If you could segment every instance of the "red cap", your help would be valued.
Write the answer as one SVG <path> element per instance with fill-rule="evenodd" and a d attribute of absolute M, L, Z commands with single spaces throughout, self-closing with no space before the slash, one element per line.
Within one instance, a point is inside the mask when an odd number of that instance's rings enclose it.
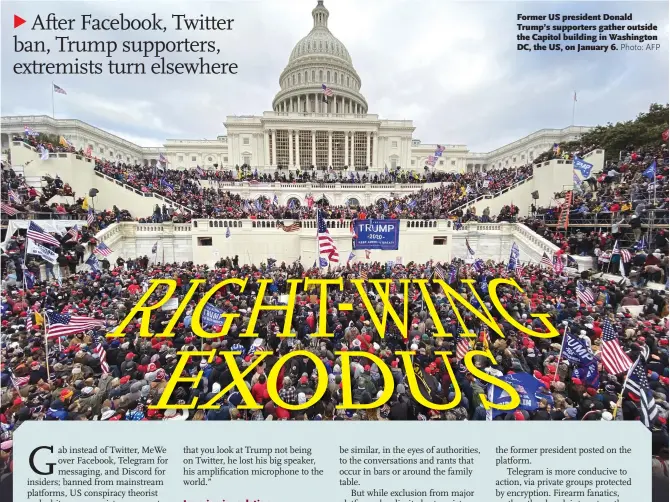
<path fill-rule="evenodd" d="M 526 419 L 525 418 L 522 412 L 518 410 L 514 412 L 514 419 L 518 421 L 522 421 Z"/>

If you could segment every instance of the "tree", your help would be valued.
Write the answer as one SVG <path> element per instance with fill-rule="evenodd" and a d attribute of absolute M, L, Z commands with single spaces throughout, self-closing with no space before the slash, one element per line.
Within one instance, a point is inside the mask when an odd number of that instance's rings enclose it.
<path fill-rule="evenodd" d="M 648 112 L 639 114 L 636 119 L 614 124 L 609 123 L 605 126 L 599 126 L 581 136 L 580 141 L 582 146 L 596 145 L 604 149 L 608 159 L 617 159 L 620 151 L 641 150 L 656 148 L 663 144 L 662 133 L 668 129 L 668 115 L 670 109 L 668 105 L 660 105 L 655 103 L 650 105 Z"/>
<path fill-rule="evenodd" d="M 654 103 L 649 106 L 649 112 L 639 114 L 636 119 L 614 124 L 609 123 L 604 126 L 598 126 L 581 136 L 579 140 L 560 144 L 561 153 L 571 154 L 583 150 L 589 150 L 595 146 L 605 150 L 606 160 L 615 160 L 619 158 L 619 151 L 625 151 L 655 149 L 663 145 L 662 133 L 668 129 L 668 116 L 670 109 L 669 104 L 661 105 Z M 534 162 L 539 162 L 551 159 L 555 156 L 552 149 L 540 155 Z"/>

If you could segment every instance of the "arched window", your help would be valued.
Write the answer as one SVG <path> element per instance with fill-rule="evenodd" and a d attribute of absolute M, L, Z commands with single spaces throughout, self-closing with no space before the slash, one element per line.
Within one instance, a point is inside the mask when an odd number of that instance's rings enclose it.
<path fill-rule="evenodd" d="M 327 82 L 329 83 L 331 82 L 330 77 L 330 71 L 327 71 Z"/>
<path fill-rule="evenodd" d="M 301 84 L 302 82 L 302 75 L 300 74 L 298 74 L 298 84 Z"/>
<path fill-rule="evenodd" d="M 353 197 L 347 200 L 347 204 L 349 207 L 353 207 L 355 208 L 360 206 L 360 203 L 358 199 Z"/>
<path fill-rule="evenodd" d="M 316 81 L 315 80 L 315 72 L 316 71 L 312 70 L 312 76 L 311 74 L 312 82 Z"/>
<path fill-rule="evenodd" d="M 323 70 L 320 70 L 319 73 L 319 79 L 322 83 L 323 81 Z"/>
<path fill-rule="evenodd" d="M 334 82 L 337 83 L 338 81 L 338 76 L 337 72 L 334 72 Z"/>
<path fill-rule="evenodd" d="M 299 199 L 295 197 L 290 197 L 287 202 L 287 207 L 288 205 L 289 209 L 294 209 L 299 208 L 301 204 Z"/>

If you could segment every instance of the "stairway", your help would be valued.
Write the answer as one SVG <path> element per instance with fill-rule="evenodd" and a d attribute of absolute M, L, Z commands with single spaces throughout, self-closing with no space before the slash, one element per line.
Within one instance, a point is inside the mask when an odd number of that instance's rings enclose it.
<path fill-rule="evenodd" d="M 566 194 L 564 203 L 561 206 L 558 222 L 557 228 L 561 228 L 567 231 L 569 223 L 569 218 L 571 207 L 573 191 L 568 191 Z"/>

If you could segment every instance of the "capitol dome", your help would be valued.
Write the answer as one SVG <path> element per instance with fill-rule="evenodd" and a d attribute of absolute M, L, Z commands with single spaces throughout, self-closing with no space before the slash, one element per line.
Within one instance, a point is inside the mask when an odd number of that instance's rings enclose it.
<path fill-rule="evenodd" d="M 367 114 L 367 102 L 360 92 L 361 80 L 353 66 L 350 54 L 344 44 L 333 35 L 328 28 L 329 12 L 323 4 L 323 0 L 319 0 L 317 5 L 312 11 L 313 27 L 309 34 L 298 42 L 291 53 L 289 60 L 279 79 L 280 89 L 273 101 L 273 111 L 278 112 L 322 113 L 345 114 Z M 327 86 L 329 91 L 324 93 L 323 85 Z"/>

